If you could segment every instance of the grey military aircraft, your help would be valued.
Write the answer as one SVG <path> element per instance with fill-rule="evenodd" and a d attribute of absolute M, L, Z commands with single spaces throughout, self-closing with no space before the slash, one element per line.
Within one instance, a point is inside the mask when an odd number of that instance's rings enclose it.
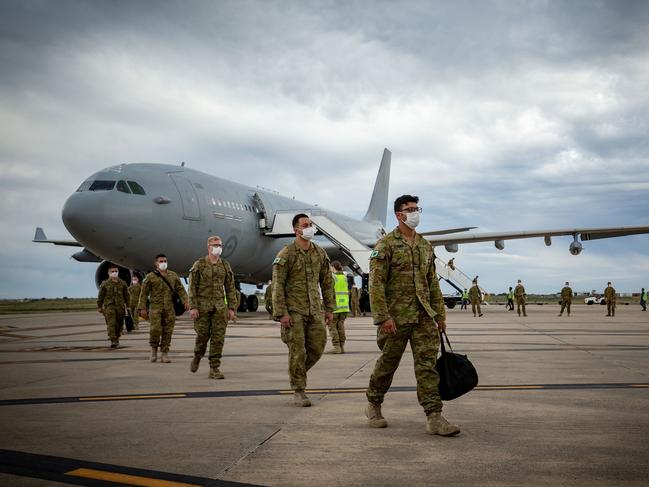
<path fill-rule="evenodd" d="M 260 187 L 253 188 L 182 166 L 158 164 L 122 164 L 100 170 L 85 180 L 63 205 L 62 218 L 65 226 L 75 240 L 48 240 L 42 228 L 37 228 L 33 242 L 83 247 L 71 257 L 78 261 L 99 263 L 95 276 L 97 286 L 106 278 L 107 268 L 112 262 L 120 266 L 120 277 L 129 282 L 131 273 L 142 274 L 151 269 L 155 254 L 164 252 L 168 257 L 172 268 L 182 276 L 186 276 L 192 263 L 204 254 L 207 236 L 220 235 L 224 244 L 223 255 L 232 265 L 238 282 L 261 286 L 270 279 L 274 257 L 294 234 L 291 224 L 292 218 L 298 211 L 309 215 L 317 228 L 321 242 L 331 257 L 340 260 L 360 275 L 369 272 L 369 257 L 374 244 L 385 234 L 391 159 L 391 152 L 385 148 L 368 209 L 364 217 L 360 220 L 290 198 Z M 444 245 L 448 252 L 457 252 L 458 244 L 492 241 L 498 249 L 504 249 L 504 240 L 537 237 L 544 237 L 546 245 L 551 245 L 551 236 L 573 236 L 569 249 L 571 254 L 578 255 L 582 250 L 582 241 L 645 233 L 649 233 L 649 226 L 642 227 L 582 228 L 486 233 L 466 233 L 476 227 L 455 228 L 420 233 L 434 245 Z M 256 310 L 258 305 L 256 295 L 242 296 L 240 311 Z"/>

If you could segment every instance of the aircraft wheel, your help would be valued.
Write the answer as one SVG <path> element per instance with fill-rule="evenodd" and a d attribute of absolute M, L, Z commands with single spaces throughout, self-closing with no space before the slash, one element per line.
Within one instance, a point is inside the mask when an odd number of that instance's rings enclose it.
<path fill-rule="evenodd" d="M 259 304 L 259 302 L 257 296 L 253 294 L 253 295 L 248 296 L 246 300 L 247 301 L 247 305 L 248 311 L 252 312 L 256 312 L 258 308 Z"/>
<path fill-rule="evenodd" d="M 244 312 L 248 311 L 248 304 L 246 295 L 242 292 L 240 292 L 240 301 L 239 306 L 237 310 L 237 312 Z"/>
<path fill-rule="evenodd" d="M 456 303 L 454 302 L 448 302 L 446 305 L 448 309 L 453 309 L 456 305 Z"/>

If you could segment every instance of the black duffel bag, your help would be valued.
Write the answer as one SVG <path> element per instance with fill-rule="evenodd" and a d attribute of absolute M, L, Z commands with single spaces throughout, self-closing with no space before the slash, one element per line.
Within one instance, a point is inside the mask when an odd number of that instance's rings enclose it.
<path fill-rule="evenodd" d="M 181 316 L 185 311 L 185 306 L 180 296 L 167 280 L 158 270 L 153 272 L 162 279 L 172 292 L 172 300 L 174 311 L 176 316 Z"/>
<path fill-rule="evenodd" d="M 134 328 L 134 321 L 132 317 L 131 316 L 129 311 L 128 310 L 124 316 L 124 325 L 126 329 L 127 332 L 131 332 Z"/>
<path fill-rule="evenodd" d="M 439 391 L 441 399 L 445 401 L 452 400 L 465 394 L 475 388 L 478 383 L 478 376 L 475 368 L 466 355 L 457 354 L 453 352 L 450 342 L 445 332 L 440 332 L 441 352 L 441 356 L 438 358 L 436 368 L 440 378 L 439 385 Z M 447 352 L 444 343 L 445 339 L 451 352 Z"/>

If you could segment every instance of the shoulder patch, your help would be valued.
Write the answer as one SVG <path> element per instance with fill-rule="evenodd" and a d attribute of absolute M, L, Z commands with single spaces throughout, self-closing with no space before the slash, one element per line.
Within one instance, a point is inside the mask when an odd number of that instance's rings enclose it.
<path fill-rule="evenodd" d="M 286 260 L 280 257 L 276 257 L 273 262 L 273 265 L 284 265 L 286 262 Z"/>
<path fill-rule="evenodd" d="M 384 253 L 380 251 L 376 250 L 374 250 L 370 255 L 370 259 L 384 259 L 385 257 Z"/>

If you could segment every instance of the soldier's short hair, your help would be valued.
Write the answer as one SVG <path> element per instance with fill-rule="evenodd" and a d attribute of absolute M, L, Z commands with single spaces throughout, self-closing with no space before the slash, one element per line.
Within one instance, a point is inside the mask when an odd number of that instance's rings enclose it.
<path fill-rule="evenodd" d="M 343 269 L 341 262 L 335 260 L 331 262 L 331 266 L 338 271 L 342 271 Z"/>
<path fill-rule="evenodd" d="M 295 215 L 292 220 L 292 226 L 293 228 L 297 228 L 298 223 L 301 218 L 309 218 L 308 214 L 300 213 L 296 215 Z"/>
<path fill-rule="evenodd" d="M 160 258 L 166 258 L 168 257 L 164 254 L 161 253 L 156 255 L 154 260 L 156 261 Z"/>
<path fill-rule="evenodd" d="M 118 266 L 114 264 L 110 264 L 108 268 L 108 272 L 109 271 L 112 269 L 118 269 L 119 271 L 119 267 Z"/>
<path fill-rule="evenodd" d="M 401 211 L 402 204 L 403 205 L 409 203 L 418 203 L 420 199 L 416 196 L 408 195 L 402 195 L 395 200 L 394 205 L 394 212 L 396 213 L 400 211 Z"/>
<path fill-rule="evenodd" d="M 217 241 L 217 240 L 222 242 L 222 238 L 220 236 L 216 235 L 211 235 L 213 236 L 208 237 L 207 242 L 208 244 L 213 241 Z"/>

